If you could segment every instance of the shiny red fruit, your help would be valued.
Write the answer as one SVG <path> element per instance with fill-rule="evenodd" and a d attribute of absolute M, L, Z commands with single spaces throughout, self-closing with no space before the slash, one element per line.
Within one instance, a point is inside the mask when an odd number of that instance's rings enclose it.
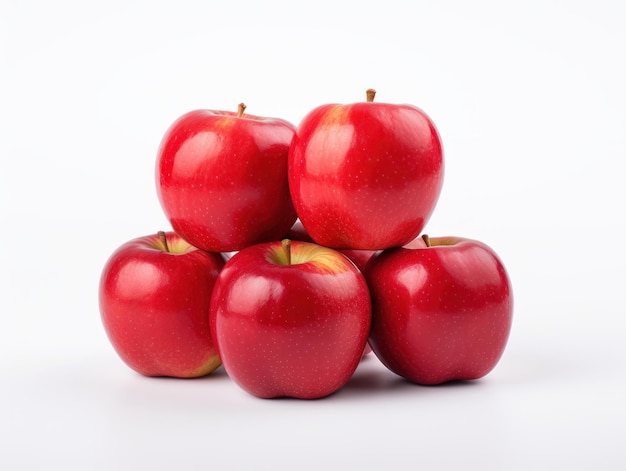
<path fill-rule="evenodd" d="M 368 101 L 346 105 L 330 104 L 320 106 L 306 115 L 297 128 L 289 153 L 289 184 L 294 206 L 305 229 L 317 244 L 340 249 L 357 249 L 378 250 L 407 244 L 419 235 L 433 212 L 442 187 L 444 174 L 443 153 L 439 135 L 431 119 L 415 106 L 372 102 Z"/>
<path fill-rule="evenodd" d="M 221 364 L 211 336 L 208 319 L 211 295 L 215 281 L 225 262 L 220 254 L 207 252 L 194 248 L 176 234 L 169 232 L 137 238 L 122 245 L 110 257 L 102 271 L 99 288 L 99 303 L 102 322 L 111 343 L 122 360 L 132 369 L 145 376 L 165 376 L 187 378 L 208 375 Z"/>
<path fill-rule="evenodd" d="M 415 383 L 431 385 L 454 380 L 471 380 L 483 377 L 495 367 L 504 351 L 511 329 L 513 310 L 513 295 L 510 280 L 502 262 L 491 248 L 478 241 L 453 237 L 429 238 L 430 247 L 421 239 L 417 239 L 409 246 L 385 251 L 371 260 L 365 272 L 372 297 L 372 326 L 369 342 L 376 356 L 392 371 Z"/>
<path fill-rule="evenodd" d="M 371 318 L 371 307 L 368 289 L 363 275 L 346 257 L 334 250 L 310 243 L 295 241 L 288 243 L 274 242 L 248 247 L 235 254 L 227 263 L 217 280 L 211 304 L 210 320 L 212 333 L 226 372 L 241 387 L 252 395 L 263 398 L 286 397 L 313 399 L 328 396 L 343 387 L 358 366 L 368 337 Z"/>
<path fill-rule="evenodd" d="M 163 209 L 174 230 L 193 245 L 204 250 L 218 252 L 236 251 L 253 244 L 278 239 L 283 236 L 296 219 L 288 188 L 287 171 L 288 150 L 296 127 L 281 119 L 259 117 L 242 113 L 244 106 L 240 104 L 240 113 L 208 110 L 196 110 L 183 115 L 168 130 L 163 138 L 158 152 L 156 174 L 157 193 Z"/>

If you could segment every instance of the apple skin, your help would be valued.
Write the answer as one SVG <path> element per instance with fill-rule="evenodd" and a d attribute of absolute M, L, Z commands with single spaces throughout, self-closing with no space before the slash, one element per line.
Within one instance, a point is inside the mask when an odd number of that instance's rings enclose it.
<path fill-rule="evenodd" d="M 352 261 L 362 273 L 365 267 L 371 258 L 381 251 L 367 250 L 362 250 L 342 249 L 344 250 L 337 250 Z M 285 237 L 288 239 L 314 243 L 314 241 L 306 231 L 300 220 L 298 218 Z M 365 358 L 372 350 L 367 342 L 361 358 Z"/>
<path fill-rule="evenodd" d="M 210 333 L 209 320 L 210 299 L 215 281 L 226 261 L 221 254 L 202 251 L 190 245 L 174 232 L 163 233 L 168 248 L 157 234 L 137 238 L 127 242 L 114 251 L 103 268 L 99 286 L 99 306 L 104 329 L 112 345 L 119 356 L 130 368 L 145 376 L 163 376 L 183 378 L 192 378 L 209 374 L 221 364 Z"/>
<path fill-rule="evenodd" d="M 388 369 L 412 382 L 425 385 L 433 385 L 456 380 L 473 380 L 483 377 L 495 367 L 504 352 L 511 329 L 513 310 L 513 293 L 509 277 L 503 263 L 492 249 L 479 241 L 457 237 L 430 238 L 430 247 L 420 237 L 405 247 L 387 250 L 373 258 L 367 266 L 365 273 L 372 298 L 372 325 L 369 342 L 375 354 Z"/>
<path fill-rule="evenodd" d="M 357 368 L 368 337 L 371 320 L 371 306 L 368 288 L 363 276 L 353 263 L 337 251 L 306 242 L 291 241 L 287 250 L 282 241 L 254 245 L 239 251 L 227 262 L 216 283 L 211 304 L 210 319 L 211 331 L 226 372 L 242 389 L 259 398 L 291 397 L 301 399 L 317 399 L 330 395 L 343 387 Z M 287 262 L 286 252 L 291 253 L 291 263 Z"/>
<path fill-rule="evenodd" d="M 290 196 L 287 177 L 287 162 L 290 143 L 296 126 L 284 120 L 216 110 L 196 110 L 185 114 L 175 121 L 163 136 L 157 157 L 156 174 L 157 194 L 162 207 L 174 230 L 195 247 L 214 252 L 232 252 L 260 242 L 280 239 L 297 218 Z M 246 108 L 241 104 L 240 113 Z"/>
<path fill-rule="evenodd" d="M 368 102 L 347 104 L 328 104 L 317 107 L 307 114 L 297 127 L 289 153 L 289 185 L 294 206 L 303 226 L 317 244 L 338 249 L 355 249 L 378 250 L 405 245 L 418 236 L 433 212 L 443 185 L 444 168 L 442 144 L 438 132 L 430 118 L 420 109 L 411 105 Z"/>
<path fill-rule="evenodd" d="M 374 255 L 380 251 L 373 250 L 363 250 L 339 249 L 337 250 L 346 256 L 356 265 L 359 270 L 363 271 L 367 263 L 372 257 Z M 307 232 L 299 219 L 293 224 L 286 236 L 287 239 L 315 243 L 315 242 Z"/>

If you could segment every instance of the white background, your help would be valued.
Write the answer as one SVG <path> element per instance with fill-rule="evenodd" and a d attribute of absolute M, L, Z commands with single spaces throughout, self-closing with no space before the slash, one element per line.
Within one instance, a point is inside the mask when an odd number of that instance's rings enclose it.
<path fill-rule="evenodd" d="M 626 329 L 624 302 L 624 160 L 626 156 L 625 17 L 620 0 L 503 2 L 479 0 L 469 1 L 299 2 L 291 1 L 0 2 L 0 245 L 0 469 L 399 469 L 625 469 L 626 453 L 621 447 L 626 431 L 625 387 Z M 366 87 L 378 89 L 377 101 L 415 104 L 425 110 L 439 127 L 446 153 L 446 178 L 439 204 L 426 230 L 431 235 L 457 235 L 480 239 L 495 248 L 508 268 L 515 291 L 515 320 L 507 350 L 495 370 L 479 382 L 428 388 L 412 385 L 387 372 L 374 357 L 363 363 L 343 391 L 321 401 L 259 400 L 240 390 L 221 370 L 207 378 L 189 381 L 141 378 L 119 361 L 104 335 L 98 312 L 97 287 L 101 269 L 111 252 L 128 239 L 169 228 L 156 198 L 154 175 L 155 152 L 166 128 L 182 113 L 197 108 L 233 109 L 243 100 L 252 114 L 282 117 L 295 123 L 320 103 L 362 101 Z"/>

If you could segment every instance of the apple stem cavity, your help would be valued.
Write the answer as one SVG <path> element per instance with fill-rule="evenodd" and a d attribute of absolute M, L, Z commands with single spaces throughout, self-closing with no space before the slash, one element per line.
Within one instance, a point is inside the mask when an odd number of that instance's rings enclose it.
<path fill-rule="evenodd" d="M 283 239 L 281 242 L 282 247 L 284 252 L 286 263 L 286 265 L 290 265 L 292 264 L 291 255 L 291 240 L 289 239 Z"/>
<path fill-rule="evenodd" d="M 431 247 L 431 244 L 429 236 L 427 234 L 423 234 L 421 237 L 425 243 L 426 245 L 426 247 Z"/>
<path fill-rule="evenodd" d="M 243 103 L 239 103 L 238 108 L 237 115 L 238 117 L 242 117 L 246 108 L 246 105 Z"/>
<path fill-rule="evenodd" d="M 164 231 L 159 231 L 158 234 L 159 240 L 163 246 L 165 252 L 170 252 L 169 246 L 168 244 L 166 235 Z"/>
<path fill-rule="evenodd" d="M 366 90 L 366 98 L 367 102 L 373 102 L 376 94 L 376 90 L 370 88 Z"/>

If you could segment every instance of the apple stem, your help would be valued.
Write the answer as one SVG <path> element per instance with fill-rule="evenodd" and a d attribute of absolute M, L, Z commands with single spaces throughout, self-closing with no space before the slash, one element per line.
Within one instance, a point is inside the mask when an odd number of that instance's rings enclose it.
<path fill-rule="evenodd" d="M 425 243 L 426 245 L 426 247 L 431 247 L 431 244 L 429 236 L 427 234 L 423 234 L 421 237 Z"/>
<path fill-rule="evenodd" d="M 242 117 L 246 108 L 246 106 L 244 103 L 240 103 L 238 106 L 237 116 L 240 117 Z"/>
<path fill-rule="evenodd" d="M 291 265 L 291 240 L 289 239 L 283 239 L 281 242 L 284 252 L 286 259 L 286 265 Z"/>
<path fill-rule="evenodd" d="M 169 245 L 168 247 L 167 239 L 166 235 L 164 231 L 159 231 L 158 234 L 159 239 L 163 246 L 164 246 L 165 252 L 170 252 Z"/>
<path fill-rule="evenodd" d="M 366 90 L 366 98 L 367 102 L 373 102 L 376 94 L 376 90 L 370 88 Z"/>

